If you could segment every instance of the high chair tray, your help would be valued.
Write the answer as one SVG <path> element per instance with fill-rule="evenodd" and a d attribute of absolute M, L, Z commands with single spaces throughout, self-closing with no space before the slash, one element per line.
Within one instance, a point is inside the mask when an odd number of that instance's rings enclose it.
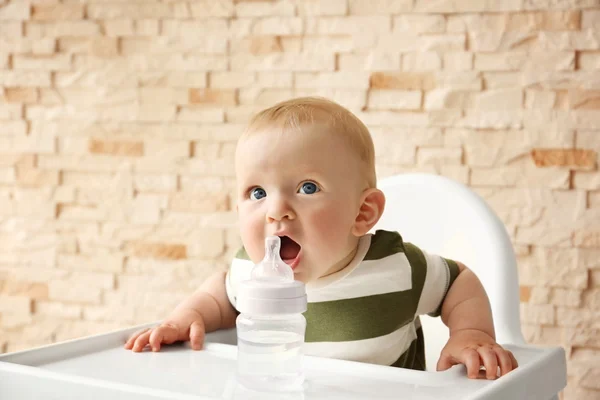
<path fill-rule="evenodd" d="M 204 399 L 208 400 L 259 399 L 305 400 L 320 399 L 334 400 L 377 399 L 484 399 L 488 400 L 521 399 L 549 400 L 566 386 L 565 352 L 560 348 L 542 348 L 507 345 L 519 361 L 520 367 L 506 376 L 494 381 L 467 379 L 463 365 L 443 372 L 424 372 L 316 357 L 305 357 L 306 384 L 303 392 L 287 394 L 272 394 L 251 392 L 236 384 L 235 373 L 237 348 L 235 344 L 235 330 L 217 332 L 208 334 L 204 351 L 192 351 L 188 343 L 163 347 L 159 353 L 148 351 L 136 353 L 122 349 L 124 342 L 131 333 L 142 327 L 132 328 L 69 341 L 0 356 L 0 399 L 12 400 L 41 399 L 108 399 L 112 400 L 131 399 Z"/>

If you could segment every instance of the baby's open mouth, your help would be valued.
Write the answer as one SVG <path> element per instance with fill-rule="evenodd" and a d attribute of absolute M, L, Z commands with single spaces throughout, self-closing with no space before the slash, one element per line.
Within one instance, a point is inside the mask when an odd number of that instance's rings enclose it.
<path fill-rule="evenodd" d="M 281 241 L 280 254 L 282 260 L 288 264 L 292 264 L 297 257 L 301 250 L 301 246 L 292 239 L 287 236 L 280 236 Z"/>

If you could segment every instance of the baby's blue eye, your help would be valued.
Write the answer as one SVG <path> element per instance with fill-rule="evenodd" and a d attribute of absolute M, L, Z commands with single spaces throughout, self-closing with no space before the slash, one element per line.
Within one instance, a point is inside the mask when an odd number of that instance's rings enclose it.
<path fill-rule="evenodd" d="M 313 194 L 319 191 L 320 190 L 316 184 L 312 182 L 307 182 L 303 183 L 299 191 L 300 193 L 305 194 Z"/>
<path fill-rule="evenodd" d="M 258 187 L 255 188 L 253 188 L 250 193 L 250 198 L 253 200 L 259 200 L 267 196 L 265 189 Z"/>

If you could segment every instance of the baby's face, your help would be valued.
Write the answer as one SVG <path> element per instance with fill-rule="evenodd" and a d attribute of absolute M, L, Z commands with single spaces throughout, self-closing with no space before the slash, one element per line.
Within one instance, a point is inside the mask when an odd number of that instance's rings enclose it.
<path fill-rule="evenodd" d="M 280 253 L 283 260 L 294 269 L 296 280 L 308 282 L 341 269 L 352 259 L 359 239 L 351 231 L 359 211 L 361 195 L 364 189 L 361 177 L 361 164 L 342 139 L 324 132 L 319 132 L 319 126 L 305 128 L 302 133 L 292 132 L 281 135 L 271 132 L 258 132 L 240 142 L 236 156 L 236 167 L 239 221 L 242 241 L 252 261 L 256 263 L 263 259 L 265 236 L 276 235 L 282 237 L 282 248 Z"/>

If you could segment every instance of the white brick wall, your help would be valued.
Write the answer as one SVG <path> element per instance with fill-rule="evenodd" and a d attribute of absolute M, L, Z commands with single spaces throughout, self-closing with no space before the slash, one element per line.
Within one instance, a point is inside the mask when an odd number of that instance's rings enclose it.
<path fill-rule="evenodd" d="M 17 350 L 160 318 L 214 270 L 224 268 L 240 242 L 236 229 L 233 158 L 235 142 L 248 118 L 261 108 L 293 96 L 322 95 L 342 103 L 356 113 L 373 131 L 379 176 L 414 171 L 442 174 L 472 187 L 490 203 L 511 233 L 520 265 L 523 332 L 532 343 L 562 345 L 569 350 L 569 384 L 563 399 L 591 399 L 600 396 L 597 362 L 600 331 L 594 323 L 600 311 L 600 171 L 600 3 L 596 0 L 273 0 L 62 2 L 0 0 L 0 218 L 0 328 L 0 352 Z"/>

